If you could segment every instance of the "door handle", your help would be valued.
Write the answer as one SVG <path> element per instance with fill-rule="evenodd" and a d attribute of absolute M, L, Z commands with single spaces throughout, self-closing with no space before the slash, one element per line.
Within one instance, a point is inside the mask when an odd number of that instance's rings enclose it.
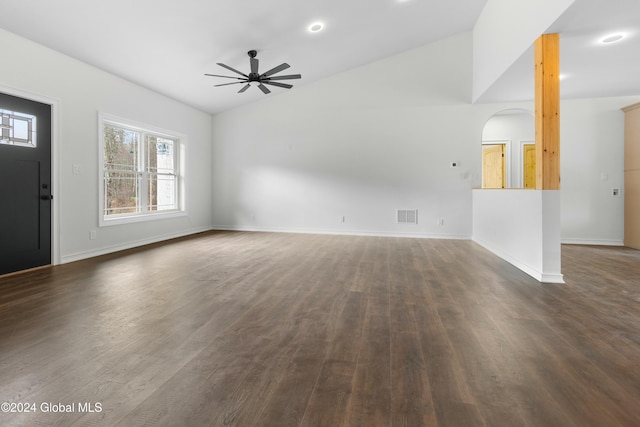
<path fill-rule="evenodd" d="M 40 199 L 43 200 L 52 200 L 53 198 L 53 196 L 51 195 L 44 195 L 40 196 Z"/>

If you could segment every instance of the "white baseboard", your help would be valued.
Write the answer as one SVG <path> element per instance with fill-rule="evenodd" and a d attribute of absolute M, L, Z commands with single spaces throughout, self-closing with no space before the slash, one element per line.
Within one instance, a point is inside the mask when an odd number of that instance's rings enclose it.
<path fill-rule="evenodd" d="M 473 241 L 514 266 L 524 272 L 538 281 L 542 283 L 548 283 L 565 284 L 562 273 L 540 271 L 540 270 L 512 256 L 512 255 L 498 249 L 487 243 L 477 239 L 473 239 Z"/>
<path fill-rule="evenodd" d="M 95 250 L 79 252 L 72 254 L 61 256 L 61 264 L 63 264 L 103 255 L 150 244 L 195 234 L 213 230 L 209 227 L 204 227 L 202 228 L 198 228 L 186 230 L 180 232 L 154 236 L 152 237 L 101 248 Z"/>
<path fill-rule="evenodd" d="M 623 240 L 605 239 L 589 239 L 567 238 L 562 238 L 561 241 L 562 244 L 585 245 L 610 246 L 624 246 Z"/>
<path fill-rule="evenodd" d="M 470 240 L 472 236 L 462 235 L 438 234 L 407 232 L 364 231 L 360 230 L 316 229 L 302 229 L 290 228 L 268 227 L 225 226 L 217 225 L 219 226 L 213 226 L 212 230 L 227 231 L 242 231 L 263 232 L 286 233 L 311 234 L 339 235 L 354 236 L 389 237 L 420 238 L 438 239 L 459 240 Z"/>
<path fill-rule="evenodd" d="M 542 274 L 538 280 L 543 283 L 561 284 L 565 284 L 563 274 Z"/>

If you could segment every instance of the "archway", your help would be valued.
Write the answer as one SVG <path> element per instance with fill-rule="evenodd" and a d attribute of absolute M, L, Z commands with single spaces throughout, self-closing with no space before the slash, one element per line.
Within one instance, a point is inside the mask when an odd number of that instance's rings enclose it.
<path fill-rule="evenodd" d="M 535 188 L 535 119 L 533 113 L 524 109 L 507 109 L 494 114 L 485 124 L 482 134 L 482 188 Z"/>

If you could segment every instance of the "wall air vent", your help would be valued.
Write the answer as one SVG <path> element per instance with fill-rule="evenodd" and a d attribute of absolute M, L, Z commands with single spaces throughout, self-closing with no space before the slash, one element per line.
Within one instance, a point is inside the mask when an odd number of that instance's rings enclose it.
<path fill-rule="evenodd" d="M 396 215 L 397 223 L 402 224 L 418 224 L 418 210 L 397 210 Z"/>

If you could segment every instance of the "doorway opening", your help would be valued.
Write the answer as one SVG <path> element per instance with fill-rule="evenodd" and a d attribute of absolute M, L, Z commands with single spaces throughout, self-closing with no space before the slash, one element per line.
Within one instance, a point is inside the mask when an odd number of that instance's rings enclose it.
<path fill-rule="evenodd" d="M 494 114 L 485 124 L 482 135 L 482 173 L 483 179 L 482 188 L 535 188 L 535 119 L 532 112 L 522 109 L 507 109 Z"/>

